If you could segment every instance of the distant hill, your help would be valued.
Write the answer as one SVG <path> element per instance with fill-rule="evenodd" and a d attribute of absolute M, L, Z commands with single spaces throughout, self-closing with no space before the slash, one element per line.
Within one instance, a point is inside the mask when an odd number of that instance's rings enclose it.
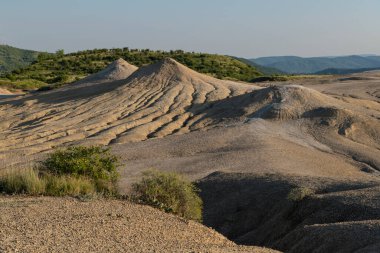
<path fill-rule="evenodd" d="M 373 69 L 380 68 L 380 56 L 365 56 L 351 55 L 353 56 L 329 57 L 319 57 L 305 58 L 293 56 L 265 57 L 253 59 L 250 59 L 250 61 L 263 66 L 278 69 L 289 74 L 310 74 L 319 73 L 329 69 L 338 69 L 343 70 L 348 69 L 352 70 L 369 69 Z"/>
<path fill-rule="evenodd" d="M 59 85 L 72 82 L 83 78 L 91 74 L 98 72 L 117 59 L 121 58 L 138 67 L 154 63 L 169 57 L 174 59 L 188 67 L 196 71 L 221 79 L 228 79 L 242 81 L 249 81 L 263 74 L 254 67 L 246 63 L 229 56 L 202 53 L 186 52 L 181 50 L 161 51 L 154 51 L 146 49 L 141 50 L 125 48 L 117 48 L 113 49 L 98 49 L 75 52 L 76 53 L 64 54 L 61 50 L 54 54 L 41 53 L 36 62 L 24 68 L 18 69 L 4 77 L 10 80 L 30 80 L 33 84 L 33 80 L 38 84 L 35 88 L 41 87 L 41 82 L 47 84 L 57 84 Z M 30 89 L 34 85 L 29 85 Z"/>
<path fill-rule="evenodd" d="M 20 49 L 6 45 L 0 45 L 0 74 L 24 67 L 30 64 L 37 59 L 39 52 L 28 50 Z"/>
<path fill-rule="evenodd" d="M 278 75 L 285 74 L 285 72 L 281 71 L 278 69 L 272 67 L 268 67 L 261 65 L 258 64 L 248 59 L 236 57 L 234 57 L 234 58 L 247 64 L 255 68 L 263 74 L 268 76 L 269 75 Z"/>
<path fill-rule="evenodd" d="M 358 73 L 362 73 L 362 72 L 378 70 L 380 69 L 380 67 L 376 68 L 369 68 L 351 69 L 336 69 L 332 68 L 323 70 L 315 73 L 315 74 L 320 75 L 344 75 Z"/>

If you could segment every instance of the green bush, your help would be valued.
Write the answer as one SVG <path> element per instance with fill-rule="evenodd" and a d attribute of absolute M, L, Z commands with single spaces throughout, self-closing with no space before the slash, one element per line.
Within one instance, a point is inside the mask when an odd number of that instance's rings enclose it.
<path fill-rule="evenodd" d="M 56 175 L 66 175 L 74 177 L 85 177 L 93 180 L 95 186 L 98 192 L 102 192 L 104 194 L 111 194 L 113 195 L 117 193 L 116 185 L 119 175 L 117 171 L 118 159 L 117 157 L 111 154 L 109 149 L 96 146 L 87 147 L 81 146 L 74 146 L 66 149 L 58 150 L 50 154 L 48 158 L 45 161 L 41 162 L 41 169 L 42 171 Z"/>
<path fill-rule="evenodd" d="M 116 169 L 118 159 L 110 153 L 109 149 L 98 147 L 80 147 L 72 147 L 62 150 L 58 150 L 54 152 L 36 169 L 16 170 L 0 175 L 0 191 L 9 194 L 45 195 L 54 196 L 78 196 L 99 194 L 109 196 L 113 196 L 117 195 L 117 180 L 119 175 Z"/>
<path fill-rule="evenodd" d="M 315 193 L 312 189 L 305 187 L 297 187 L 292 189 L 291 189 L 289 193 L 288 194 L 287 199 L 292 201 L 297 202 L 302 200 L 307 197 L 314 195 Z"/>
<path fill-rule="evenodd" d="M 199 190 L 194 186 L 194 184 L 186 180 L 179 174 L 171 172 L 163 172 L 155 170 L 151 170 L 143 173 L 143 177 L 140 182 L 133 184 L 132 189 L 132 199 L 140 203 L 147 204 L 165 211 L 173 213 L 185 218 L 200 221 L 202 220 L 202 200 L 197 194 Z"/>
<path fill-rule="evenodd" d="M 64 149 L 58 150 L 50 154 L 48 158 L 41 163 L 43 170 L 54 174 L 61 175 L 84 176 L 97 180 L 99 179 L 112 181 L 117 180 L 119 175 L 116 168 L 118 161 L 117 157 L 111 154 L 109 149 L 96 146 L 87 147 L 81 146 L 75 146 Z"/>

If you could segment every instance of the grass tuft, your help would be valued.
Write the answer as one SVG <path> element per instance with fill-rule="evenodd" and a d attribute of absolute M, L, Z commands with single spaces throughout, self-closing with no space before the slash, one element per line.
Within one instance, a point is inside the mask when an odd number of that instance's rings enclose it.
<path fill-rule="evenodd" d="M 59 176 L 48 174 L 43 174 L 34 169 L 26 169 L 22 170 L 14 170 L 5 174 L 0 177 L 0 191 L 9 194 L 23 194 L 37 196 L 35 195 L 58 196 L 71 196 L 75 197 L 87 195 L 95 195 L 96 191 L 95 184 L 89 179 L 81 177 Z"/>
<path fill-rule="evenodd" d="M 295 202 L 302 201 L 304 198 L 309 197 L 315 194 L 314 190 L 311 189 L 306 187 L 298 187 L 291 189 L 291 190 L 288 194 L 287 199 Z"/>
<path fill-rule="evenodd" d="M 96 194 L 96 189 L 92 181 L 86 178 L 82 177 L 78 177 L 62 176 L 48 175 L 44 177 L 46 184 L 46 191 L 47 195 L 54 196 L 72 196 L 76 197 L 81 196 L 90 196 Z"/>
<path fill-rule="evenodd" d="M 133 190 L 132 199 L 140 203 L 150 205 L 166 212 L 173 213 L 187 219 L 202 221 L 202 201 L 198 194 L 198 190 L 194 185 L 194 184 L 184 179 L 180 174 L 172 172 L 163 172 L 156 170 L 150 170 L 143 173 L 143 177 L 140 182 L 133 184 Z"/>
<path fill-rule="evenodd" d="M 0 178 L 0 190 L 8 194 L 20 194 L 39 195 L 44 194 L 46 185 L 44 180 L 40 178 L 37 171 L 32 169 L 28 169 L 24 170 L 7 172 Z"/>

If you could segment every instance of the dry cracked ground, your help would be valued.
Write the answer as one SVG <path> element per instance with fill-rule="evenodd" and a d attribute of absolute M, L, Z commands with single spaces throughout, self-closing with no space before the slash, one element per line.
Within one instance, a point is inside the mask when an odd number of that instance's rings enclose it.
<path fill-rule="evenodd" d="M 106 69 L 81 81 L 56 90 L 0 99 L 0 168 L 7 169 L 30 166 L 56 147 L 75 145 L 109 145 L 122 160 L 120 189 L 127 192 L 131 183 L 139 179 L 141 172 L 149 168 L 181 172 L 199 185 L 204 203 L 204 223 L 238 244 L 262 246 L 286 252 L 379 252 L 380 245 L 380 72 L 371 72 L 346 76 L 332 76 L 278 83 L 262 83 L 258 85 L 216 79 L 193 71 L 171 59 L 166 59 L 155 64 L 138 69 L 122 60 L 116 61 Z M 247 246 L 237 246 L 212 230 L 192 222 L 188 223 L 149 208 L 116 201 L 81 202 L 69 199 L 1 197 L 1 243 L 4 251 L 42 251 L 54 248 L 58 251 L 93 250 L 81 244 L 103 246 L 105 251 L 128 250 L 132 251 L 199 252 L 254 252 L 260 249 Z M 311 189 L 313 194 L 299 201 L 287 200 L 288 193 L 297 186 Z"/>

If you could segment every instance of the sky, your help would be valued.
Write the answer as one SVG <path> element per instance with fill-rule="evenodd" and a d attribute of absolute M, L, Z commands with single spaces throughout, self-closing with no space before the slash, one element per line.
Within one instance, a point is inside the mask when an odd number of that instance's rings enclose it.
<path fill-rule="evenodd" d="M 225 54 L 249 58 L 279 55 L 294 55 L 307 57 L 316 56 L 333 56 L 359 54 L 380 54 L 380 0 L 0 0 L 0 44 L 6 44 L 21 48 L 53 52 L 61 48 L 68 52 L 97 48 L 114 48 L 121 47 L 159 49 L 163 50 L 178 49 L 190 51 Z"/>

